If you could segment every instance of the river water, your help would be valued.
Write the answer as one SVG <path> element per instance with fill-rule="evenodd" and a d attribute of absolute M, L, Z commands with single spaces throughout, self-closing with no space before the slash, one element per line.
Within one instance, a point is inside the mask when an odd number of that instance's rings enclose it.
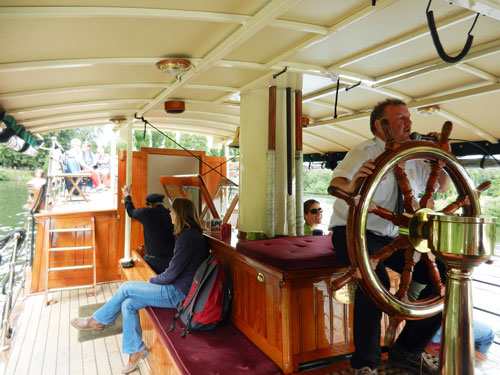
<path fill-rule="evenodd" d="M 0 238 L 10 233 L 14 229 L 22 227 L 31 216 L 28 210 L 22 208 L 22 206 L 27 202 L 28 196 L 28 192 L 25 181 L 0 181 Z"/>
<path fill-rule="evenodd" d="M 25 181 L 0 181 L 0 239 L 8 235 L 14 230 L 20 228 L 24 228 L 26 223 L 31 219 L 30 211 L 22 207 L 27 202 L 29 194 Z M 0 250 L 1 261 L 0 266 L 0 281 L 4 276 L 8 271 L 13 248 L 11 244 Z M 16 280 L 20 279 L 22 275 L 17 272 L 22 268 L 20 266 L 24 259 L 19 259 L 16 269 Z M 0 302 L 3 301 L 3 295 L 0 295 Z M 27 233 L 26 239 L 29 239 Z"/>

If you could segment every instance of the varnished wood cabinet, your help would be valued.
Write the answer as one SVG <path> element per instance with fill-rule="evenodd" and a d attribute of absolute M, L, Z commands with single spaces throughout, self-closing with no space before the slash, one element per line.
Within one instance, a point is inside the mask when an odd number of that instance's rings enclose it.
<path fill-rule="evenodd" d="M 234 287 L 234 300 L 231 308 L 230 319 L 246 336 L 280 367 L 285 375 L 308 370 L 307 374 L 322 373 L 335 362 L 335 358 L 353 352 L 352 337 L 352 305 L 344 305 L 333 299 L 330 287 L 331 281 L 346 271 L 342 268 L 331 268 L 300 270 L 284 272 L 237 252 L 231 245 L 209 237 L 210 249 L 230 270 Z"/>

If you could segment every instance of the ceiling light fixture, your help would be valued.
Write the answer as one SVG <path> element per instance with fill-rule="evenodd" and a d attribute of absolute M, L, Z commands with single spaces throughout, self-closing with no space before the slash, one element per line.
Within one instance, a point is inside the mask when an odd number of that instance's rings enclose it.
<path fill-rule="evenodd" d="M 185 71 L 189 68 L 191 64 L 189 60 L 176 58 L 171 58 L 160 61 L 156 63 L 157 68 L 161 70 L 162 72 L 167 74 L 176 75 Z"/>
<path fill-rule="evenodd" d="M 127 118 L 125 117 L 113 117 L 115 118 L 111 118 L 109 121 L 116 125 L 118 125 L 127 121 Z"/>
<path fill-rule="evenodd" d="M 420 107 L 416 109 L 417 113 L 423 116 L 427 117 L 439 112 L 440 111 L 440 107 L 437 105 L 432 105 L 428 106 Z"/>

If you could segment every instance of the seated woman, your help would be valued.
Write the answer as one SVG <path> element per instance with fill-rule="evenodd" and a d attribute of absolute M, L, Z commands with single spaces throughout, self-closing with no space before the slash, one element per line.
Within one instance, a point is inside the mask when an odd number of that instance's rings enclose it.
<path fill-rule="evenodd" d="M 122 369 L 122 373 L 126 374 L 135 370 L 141 358 L 145 358 L 149 354 L 149 350 L 142 340 L 142 332 L 139 319 L 138 310 L 149 306 L 167 308 L 173 308 L 187 296 L 196 271 L 199 266 L 208 256 L 208 249 L 193 202 L 184 198 L 178 198 L 173 201 L 171 212 L 172 220 L 174 224 L 174 233 L 177 237 L 174 250 L 174 254 L 168 268 L 162 273 L 146 282 L 138 281 L 130 281 L 123 283 L 113 297 L 90 317 L 76 318 L 71 321 L 72 326 L 80 330 L 102 330 L 105 326 L 113 323 L 122 312 L 123 314 L 123 328 L 122 349 L 124 353 L 130 355 L 128 364 Z"/>
<path fill-rule="evenodd" d="M 304 221 L 305 219 L 304 228 L 304 235 L 323 235 L 322 229 L 318 229 L 318 225 L 321 224 L 322 218 L 322 210 L 319 202 L 313 199 L 311 199 L 304 202 Z"/>

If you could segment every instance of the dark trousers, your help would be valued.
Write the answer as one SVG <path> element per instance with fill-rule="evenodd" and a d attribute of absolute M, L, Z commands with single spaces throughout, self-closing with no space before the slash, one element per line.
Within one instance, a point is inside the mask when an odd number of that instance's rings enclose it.
<path fill-rule="evenodd" d="M 381 322 L 382 312 L 362 292 L 359 287 L 355 293 L 353 329 L 355 352 L 351 360 L 351 367 L 356 368 L 367 366 L 373 369 L 380 365 L 381 357 L 381 348 L 380 344 L 381 334 Z M 420 320 L 407 320 L 404 328 L 396 342 L 403 349 L 410 352 L 423 352 L 425 348 L 439 328 L 441 323 L 441 313 L 432 317 Z M 399 273 L 403 271 L 405 263 L 403 249 L 396 252 L 389 258 L 379 264 L 374 272 L 386 289 L 390 289 L 390 280 L 385 267 L 388 267 Z M 432 295 L 432 285 L 428 275 L 428 267 L 421 261 L 416 264 L 413 272 L 412 279 L 426 286 L 419 295 L 419 300 Z M 346 240 L 346 226 L 333 227 L 332 242 L 337 255 L 349 263 Z M 380 236 L 367 231 L 366 234 L 368 250 L 371 255 L 392 242 L 393 238 Z M 446 270 L 442 263 L 437 263 L 443 281 Z"/>

